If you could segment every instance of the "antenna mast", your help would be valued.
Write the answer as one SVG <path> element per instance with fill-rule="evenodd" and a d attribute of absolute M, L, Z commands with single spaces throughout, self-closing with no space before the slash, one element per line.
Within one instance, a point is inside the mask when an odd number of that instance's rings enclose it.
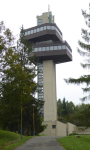
<path fill-rule="evenodd" d="M 48 6 L 48 16 L 49 18 L 50 7 L 49 3 Z"/>

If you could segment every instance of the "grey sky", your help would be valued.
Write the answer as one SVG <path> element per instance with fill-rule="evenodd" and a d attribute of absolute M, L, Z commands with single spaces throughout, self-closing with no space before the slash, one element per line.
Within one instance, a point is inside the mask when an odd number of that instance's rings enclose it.
<path fill-rule="evenodd" d="M 28 28 L 35 26 L 36 26 L 36 16 L 48 11 L 48 3 L 50 6 L 50 10 L 55 17 L 55 22 L 62 32 L 63 34 L 63 40 L 65 40 L 68 42 L 72 49 L 73 61 L 71 62 L 60 64 L 56 65 L 56 72 L 57 92 L 57 99 L 65 97 L 67 101 L 73 101 L 75 105 L 76 104 L 79 104 L 80 102 L 79 98 L 83 97 L 84 95 L 81 89 L 82 86 L 70 85 L 72 84 L 68 85 L 66 84 L 63 79 L 65 78 L 74 77 L 72 78 L 77 78 L 81 75 L 90 73 L 89 72 L 88 70 L 84 70 L 80 65 L 80 62 L 85 58 L 83 58 L 77 53 L 78 41 L 80 38 L 81 40 L 81 28 L 84 27 L 85 27 L 84 19 L 81 13 L 81 9 L 88 10 L 88 8 L 89 0 L 55 0 L 57 1 L 47 0 L 44 1 L 40 0 L 14 0 L 0 0 L 0 20 L 2 20 L 5 22 L 6 26 L 10 28 L 13 31 L 14 35 L 18 35 L 20 30 L 20 28 L 22 25 L 23 24 L 25 29 Z"/>

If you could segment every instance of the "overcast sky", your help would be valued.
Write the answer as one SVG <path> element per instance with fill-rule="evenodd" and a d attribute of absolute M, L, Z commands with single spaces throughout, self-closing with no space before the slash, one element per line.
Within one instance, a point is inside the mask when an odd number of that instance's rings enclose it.
<path fill-rule="evenodd" d="M 84 19 L 81 12 L 81 9 L 88 10 L 89 2 L 89 0 L 41 0 L 0 0 L 0 21 L 2 20 L 5 22 L 6 26 L 10 28 L 14 35 L 16 36 L 19 34 L 20 28 L 23 24 L 25 29 L 35 26 L 36 26 L 36 16 L 48 11 L 48 3 L 50 6 L 50 10 L 55 17 L 55 22 L 62 32 L 63 34 L 63 40 L 66 40 L 69 44 L 71 46 L 72 50 L 73 61 L 61 64 L 56 65 L 56 75 L 57 99 L 61 99 L 66 98 L 66 100 L 71 101 L 75 104 L 77 104 L 81 103 L 80 98 L 81 98 L 87 94 L 83 94 L 83 92 L 80 88 L 85 87 L 85 84 L 81 85 L 82 86 L 71 84 L 67 85 L 63 79 L 66 78 L 66 79 L 70 77 L 77 78 L 84 74 L 86 74 L 90 73 L 90 71 L 89 70 L 85 70 L 80 66 L 80 62 L 84 59 L 77 53 L 78 41 L 81 37 L 81 28 L 85 27 Z M 90 103 L 89 101 L 85 103 Z"/>

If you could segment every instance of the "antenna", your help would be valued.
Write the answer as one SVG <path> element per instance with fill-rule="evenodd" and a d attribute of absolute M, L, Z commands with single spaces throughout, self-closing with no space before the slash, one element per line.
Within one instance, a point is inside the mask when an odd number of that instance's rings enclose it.
<path fill-rule="evenodd" d="M 50 5 L 48 3 L 48 17 L 49 17 Z"/>

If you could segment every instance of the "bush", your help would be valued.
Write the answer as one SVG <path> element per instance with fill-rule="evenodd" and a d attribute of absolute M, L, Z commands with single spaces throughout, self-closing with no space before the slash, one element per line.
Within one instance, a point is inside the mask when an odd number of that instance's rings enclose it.
<path fill-rule="evenodd" d="M 80 135 L 75 132 L 72 133 L 70 133 L 69 136 L 76 135 Z"/>

